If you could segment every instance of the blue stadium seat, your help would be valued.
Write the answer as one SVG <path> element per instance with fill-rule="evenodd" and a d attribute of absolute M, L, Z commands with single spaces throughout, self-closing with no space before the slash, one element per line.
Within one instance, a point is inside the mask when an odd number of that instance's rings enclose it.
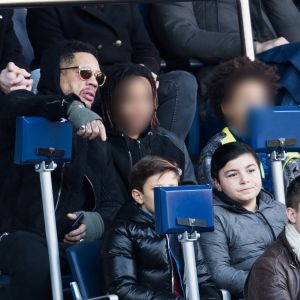
<path fill-rule="evenodd" d="M 95 241 L 93 242 L 85 242 L 72 246 L 67 249 L 67 256 L 73 277 L 75 282 L 71 283 L 71 287 L 74 299 L 79 300 L 85 300 L 93 298 L 93 300 L 98 299 L 109 299 L 114 300 L 119 298 L 115 295 L 99 296 L 103 294 L 103 288 L 101 284 L 103 282 L 100 258 L 101 241 Z"/>

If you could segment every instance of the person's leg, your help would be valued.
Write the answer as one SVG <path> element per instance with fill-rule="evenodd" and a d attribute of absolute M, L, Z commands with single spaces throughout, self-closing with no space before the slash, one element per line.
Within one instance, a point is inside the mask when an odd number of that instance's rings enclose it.
<path fill-rule="evenodd" d="M 8 286 L 0 288 L 0 299 L 24 300 L 35 299 L 51 299 L 50 275 L 48 253 L 45 239 L 36 234 L 28 232 L 19 231 L 8 235 L 7 237 L 4 237 L 0 243 L 0 268 L 1 272 L 10 276 L 11 282 Z"/>
<path fill-rule="evenodd" d="M 176 134 L 183 140 L 185 139 L 189 131 L 193 121 L 196 109 L 197 95 L 197 81 L 193 75 L 184 71 L 175 71 L 159 75 L 158 79 L 159 83 L 158 96 L 159 105 L 158 112 L 158 117 L 161 126 Z"/>

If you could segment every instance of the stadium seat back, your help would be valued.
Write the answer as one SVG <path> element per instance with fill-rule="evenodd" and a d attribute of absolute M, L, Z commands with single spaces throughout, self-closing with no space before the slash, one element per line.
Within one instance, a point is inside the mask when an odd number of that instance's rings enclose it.
<path fill-rule="evenodd" d="M 67 255 L 73 278 L 78 284 L 83 299 L 87 299 L 97 297 L 103 293 L 101 288 L 101 284 L 103 281 L 101 268 L 100 257 L 101 241 L 94 241 L 92 242 L 85 242 L 72 246 L 67 249 Z"/>

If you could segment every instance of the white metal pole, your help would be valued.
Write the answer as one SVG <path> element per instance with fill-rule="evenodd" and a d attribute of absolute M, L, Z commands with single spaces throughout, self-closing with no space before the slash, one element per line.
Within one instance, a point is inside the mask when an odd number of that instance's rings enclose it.
<path fill-rule="evenodd" d="M 245 53 L 246 56 L 253 61 L 255 60 L 255 52 L 253 40 L 252 26 L 250 8 L 249 0 L 237 0 L 240 8 L 240 24 L 242 25 L 241 32 L 242 36 L 243 34 L 243 41 L 244 45 Z"/>
<path fill-rule="evenodd" d="M 278 153 L 274 152 L 272 153 L 271 162 L 272 180 L 274 192 L 274 196 L 276 200 L 284 204 L 286 203 L 285 198 L 285 190 L 283 174 L 283 169 L 282 160 L 278 159 L 276 159 L 277 154 Z"/>
<path fill-rule="evenodd" d="M 198 278 L 197 273 L 195 256 L 194 247 L 194 243 L 197 239 L 199 235 L 197 232 L 191 234 L 196 236 L 196 239 L 192 238 L 190 238 L 188 232 L 184 232 L 179 238 L 179 242 L 180 241 L 182 246 L 183 254 L 185 269 L 185 273 L 187 281 L 187 285 L 188 299 L 191 300 L 200 300 L 200 297 L 198 285 Z"/>
<path fill-rule="evenodd" d="M 52 187 L 51 172 L 56 168 L 56 164 L 52 161 L 49 166 L 46 166 L 45 162 L 43 162 L 35 167 L 38 173 L 39 171 L 42 196 L 45 227 L 47 241 L 50 269 L 52 293 L 53 300 L 63 300 L 62 286 L 59 254 L 57 232 L 56 227 L 55 212 L 53 200 L 53 192 Z"/>

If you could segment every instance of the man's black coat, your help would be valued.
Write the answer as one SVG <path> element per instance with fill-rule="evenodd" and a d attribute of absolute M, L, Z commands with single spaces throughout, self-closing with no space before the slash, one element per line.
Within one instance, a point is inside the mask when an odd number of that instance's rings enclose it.
<path fill-rule="evenodd" d="M 99 52 L 99 60 L 101 65 L 111 65 L 115 63 L 121 63 L 132 62 L 146 65 L 155 73 L 159 73 L 160 61 L 159 54 L 151 41 L 143 22 L 142 17 L 136 5 L 124 4 L 118 5 L 110 5 L 79 7 L 48 8 L 34 9 L 29 9 L 27 16 L 27 28 L 29 37 L 33 47 L 36 60 L 33 64 L 33 68 L 38 67 L 40 58 L 44 50 L 56 43 L 66 39 L 80 40 L 91 44 L 97 48 Z"/>

